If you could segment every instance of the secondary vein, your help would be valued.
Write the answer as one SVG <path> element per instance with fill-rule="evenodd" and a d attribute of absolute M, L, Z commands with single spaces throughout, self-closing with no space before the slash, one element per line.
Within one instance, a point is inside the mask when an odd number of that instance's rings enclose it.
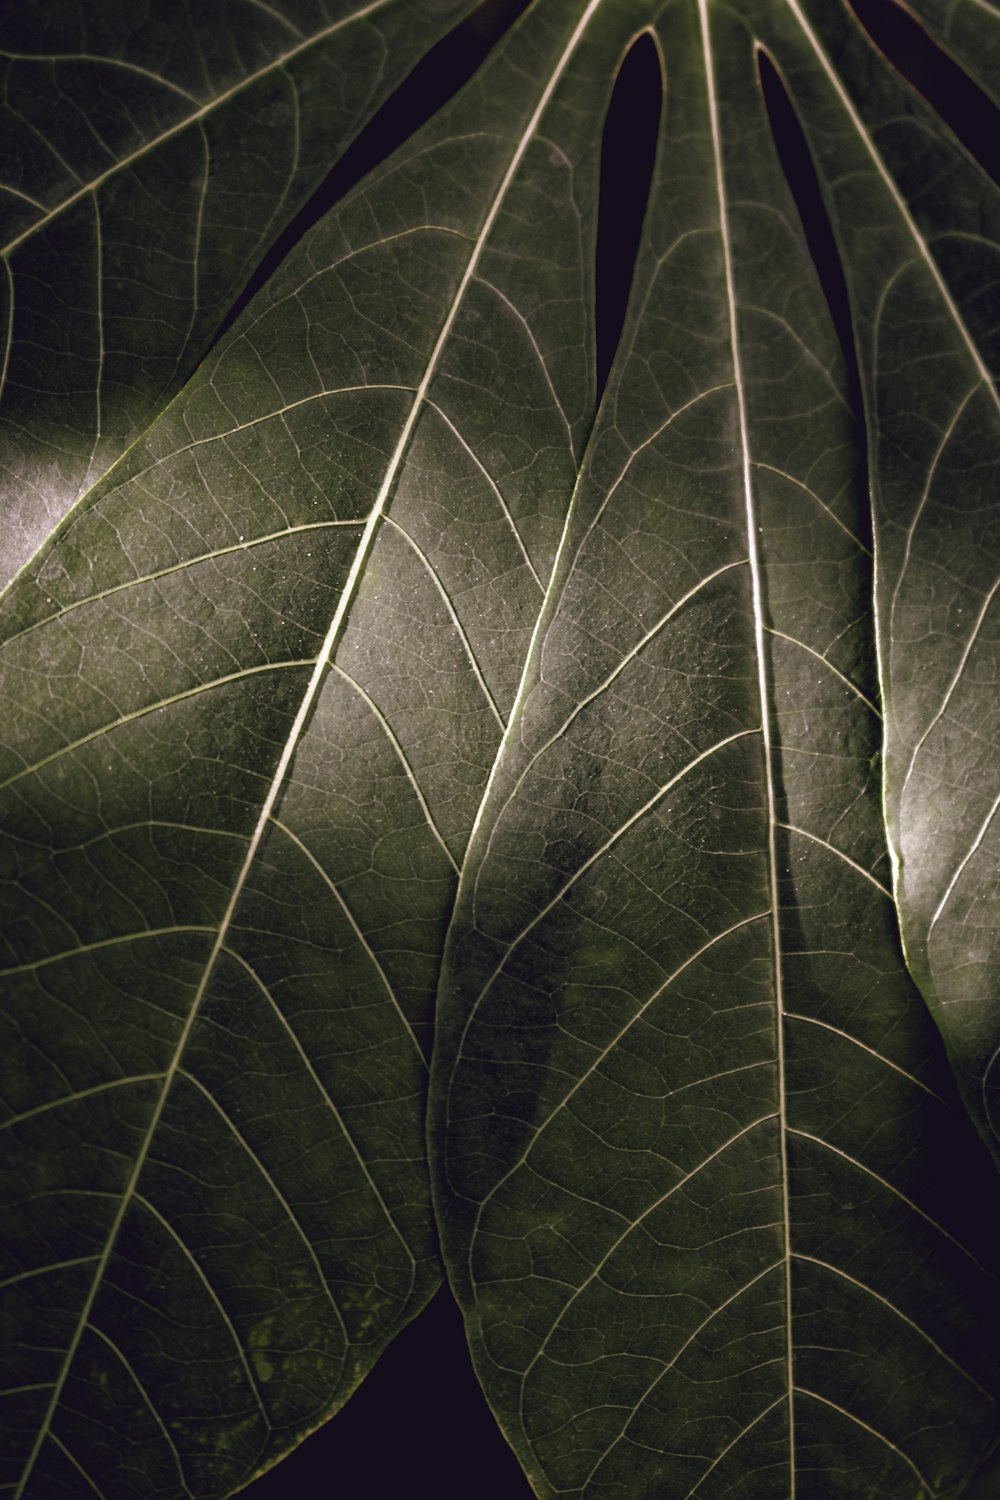
<path fill-rule="evenodd" d="M 512 183 L 560 78 L 601 0 L 591 0 L 568 41 L 517 144 L 483 222 L 463 274 L 439 332 L 363 532 L 341 594 L 280 757 L 251 838 L 217 929 L 216 937 L 164 1079 L 164 1083 L 109 1230 L 91 1286 L 86 1297 L 50 1400 L 12 1499 L 20 1500 L 62 1397 L 63 1389 L 138 1182 L 203 1000 L 250 873 L 281 794 L 296 751 L 328 670 L 414 429 L 465 296 Z"/>

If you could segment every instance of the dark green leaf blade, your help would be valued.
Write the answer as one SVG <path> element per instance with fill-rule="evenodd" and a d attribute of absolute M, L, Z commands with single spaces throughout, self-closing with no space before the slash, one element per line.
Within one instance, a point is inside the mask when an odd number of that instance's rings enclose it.
<path fill-rule="evenodd" d="M 755 46 L 765 45 L 805 98 L 840 107 L 790 5 L 706 3 L 657 10 L 668 87 L 661 155 L 621 363 L 587 458 L 524 682 L 461 879 L 448 947 L 432 1080 L 432 1137 L 442 1153 L 436 1191 L 448 1266 L 466 1313 L 480 1378 L 540 1495 L 825 1500 L 956 1495 L 992 1436 L 996 1372 L 978 1332 L 996 1313 L 976 1204 L 996 1183 L 951 1089 L 939 1042 L 901 957 L 877 801 L 880 730 L 864 526 L 866 498 L 843 361 L 775 154 L 756 78 Z M 650 16 L 621 6 L 623 33 Z"/>
<path fill-rule="evenodd" d="M 145 7 L 127 24 L 119 11 L 94 0 L 72 5 L 16 0 L 4 6 L 0 61 L 4 82 L 0 137 L 0 400 L 0 581 L 5 584 L 73 504 L 113 463 L 183 385 L 260 258 L 377 106 L 430 44 L 472 7 L 472 0 L 286 0 L 281 6 L 205 1 L 185 11 L 171 5 Z"/>
<path fill-rule="evenodd" d="M 944 1035 L 964 1097 L 981 1130 L 997 1153 L 1000 1024 L 995 999 L 998 960 L 997 888 L 998 724 L 995 684 L 1000 677 L 996 599 L 1000 573 L 995 496 L 1000 467 L 1000 404 L 995 375 L 998 357 L 995 287 L 1000 249 L 1000 192 L 918 97 L 873 58 L 861 37 L 844 38 L 821 7 L 814 17 L 811 46 L 841 96 L 839 113 L 851 123 L 846 139 L 818 109 L 810 123 L 821 170 L 829 180 L 858 327 L 867 402 L 877 567 L 876 584 L 880 656 L 885 698 L 885 806 L 903 938 L 910 966 Z M 980 66 L 990 87 L 999 21 L 988 6 L 979 13 Z M 936 15 L 943 40 L 947 6 L 921 6 L 925 21 Z M 947 182 L 948 193 L 928 191 L 928 182 Z M 963 53 L 968 59 L 970 38 L 965 15 Z M 846 169 L 851 177 L 850 193 L 838 184 Z"/>
<path fill-rule="evenodd" d="M 589 240 L 572 207 L 594 189 L 595 156 L 570 128 L 593 77 L 558 89 L 574 5 L 544 9 L 451 108 L 369 180 L 310 237 L 161 420 L 70 516 L 5 597 L 2 655 L 9 739 L 3 765 L 5 1005 L 3 1096 L 9 1157 L 4 1307 L 14 1365 L 6 1399 L 4 1483 L 19 1497 L 74 1494 L 87 1482 L 114 1496 L 228 1494 L 333 1411 L 439 1279 L 423 1145 L 425 1053 L 443 936 L 458 869 L 514 693 L 591 414 Z"/>

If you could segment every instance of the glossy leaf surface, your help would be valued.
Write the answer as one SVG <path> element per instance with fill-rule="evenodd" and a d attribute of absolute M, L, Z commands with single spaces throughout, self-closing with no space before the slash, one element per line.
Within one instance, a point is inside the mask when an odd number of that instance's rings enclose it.
<path fill-rule="evenodd" d="M 885 254 L 860 238 L 905 213 L 905 192 L 872 153 L 877 122 L 909 110 L 907 94 L 840 6 L 700 4 L 657 9 L 668 83 L 658 171 L 622 359 L 587 457 L 531 660 L 464 872 L 446 962 L 433 1090 L 444 1159 L 438 1197 L 449 1265 L 467 1311 L 479 1372 L 541 1496 L 939 1496 L 958 1493 L 992 1432 L 994 1372 L 978 1331 L 994 1315 L 985 1266 L 993 1256 L 976 1207 L 994 1189 L 941 1066 L 934 1029 L 901 958 L 879 802 L 879 695 L 872 621 L 863 451 L 844 361 L 781 169 L 757 80 L 758 48 L 768 52 L 805 124 L 834 212 L 859 228 L 843 240 L 852 289 Z"/>
<path fill-rule="evenodd" d="M 1000 545 L 995 498 L 1000 471 L 1000 401 L 995 377 L 1000 356 L 996 301 L 1000 255 L 1000 208 L 995 187 L 969 162 L 956 157 L 925 110 L 915 105 L 907 116 L 887 112 L 874 122 L 874 145 L 902 182 L 898 202 L 869 168 L 870 200 L 883 203 L 876 245 L 870 223 L 860 224 L 853 200 L 843 208 L 844 233 L 864 250 L 865 275 L 858 277 L 856 297 L 871 411 L 880 643 L 886 694 L 886 809 L 903 935 L 911 965 L 945 1036 L 965 1098 L 1000 1160 L 1000 1011 L 996 999 L 1000 964 L 1000 824 L 1000 720 L 998 716 Z M 942 45 L 950 46 L 995 103 L 1000 95 L 1000 16 L 993 7 L 923 5 L 916 9 Z M 949 175 L 948 197 L 925 192 L 925 179 L 943 171 Z M 905 165 L 918 160 L 920 177 Z"/>
<path fill-rule="evenodd" d="M 545 24 L 312 235 L 161 420 L 84 500 L 4 600 L 6 943 L 5 1133 L 16 1146 L 5 1214 L 12 1254 L 4 1289 L 15 1359 L 7 1399 L 7 1482 L 18 1495 L 76 1494 L 83 1478 L 110 1493 L 227 1494 L 342 1402 L 394 1330 L 424 1302 L 438 1278 L 423 1151 L 425 1061 L 439 953 L 456 873 L 511 700 L 570 491 L 591 388 L 585 355 L 566 331 L 585 327 L 585 243 L 569 204 L 593 173 L 550 111 L 544 148 L 534 140 L 554 45 Z M 560 294 L 529 301 L 541 254 Z"/>
<path fill-rule="evenodd" d="M 472 7 L 467 0 L 287 0 L 280 9 L 248 0 L 199 0 L 197 7 L 142 7 L 136 12 L 98 0 L 56 5 L 43 0 L 13 0 L 5 5 L 0 45 L 4 103 L 0 112 L 0 495 L 0 582 L 5 583 L 79 497 L 98 480 L 181 387 L 265 251 L 379 103 L 433 41 Z"/>
<path fill-rule="evenodd" d="M 37 536 L 73 505 L 0 602 L 3 1010 L 5 1431 L 0 1485 L 17 1498 L 229 1495 L 335 1410 L 439 1282 L 439 1233 L 485 1391 L 539 1495 L 700 1500 L 940 1500 L 959 1495 L 996 1430 L 995 1173 L 956 1095 L 936 1019 L 975 1102 L 990 1023 L 979 940 L 992 941 L 988 879 L 969 868 L 972 919 L 949 912 L 947 968 L 978 963 L 975 1021 L 955 1029 L 922 913 L 963 832 L 941 764 L 954 754 L 966 823 L 988 795 L 991 667 L 967 650 L 979 738 L 955 739 L 950 587 L 978 588 L 976 645 L 988 641 L 990 385 L 985 381 L 996 188 L 879 54 L 842 0 L 538 0 L 472 83 L 311 231 L 180 390 L 280 219 L 423 48 L 469 6 L 384 3 L 356 13 L 225 6 L 196 23 L 221 71 L 199 103 L 236 133 L 259 84 L 316 104 L 298 176 L 275 141 L 259 183 L 251 133 L 214 200 L 188 125 L 146 121 L 142 158 L 170 179 L 175 146 L 187 165 L 142 233 L 204 239 L 211 311 L 185 281 L 162 349 L 106 300 L 124 289 L 84 236 L 72 257 L 86 294 L 48 271 L 48 225 L 18 244 L 10 266 L 77 309 L 61 331 L 82 363 L 61 365 L 37 310 L 9 347 L 14 414 L 4 453 Z M 663 64 L 665 88 L 655 173 L 619 355 L 595 420 L 594 265 L 604 116 L 621 61 L 644 30 Z M 919 14 L 989 86 L 992 7 L 919 0 Z M 50 101 L 90 87 L 53 38 L 72 13 L 47 2 L 13 10 L 49 55 Z M 126 161 L 67 207 L 104 224 L 120 189 L 126 247 L 147 180 Z M 146 68 L 164 32 L 126 29 L 101 7 L 107 54 Z M 276 66 L 290 25 L 312 38 L 296 66 Z M 430 1200 L 423 1130 L 433 1041 L 430 1138 L 438 1224 Z M 966 479 L 956 526 L 940 472 Z M 101 103 L 109 120 L 129 120 L 127 88 Z M 164 298 L 155 249 L 135 262 Z M 805 131 L 797 169 L 783 131 Z"/>

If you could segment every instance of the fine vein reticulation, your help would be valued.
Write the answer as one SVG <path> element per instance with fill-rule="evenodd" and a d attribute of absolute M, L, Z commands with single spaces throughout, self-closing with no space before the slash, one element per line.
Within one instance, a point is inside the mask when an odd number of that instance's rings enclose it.
<path fill-rule="evenodd" d="M 951 1500 L 994 1431 L 994 1257 L 973 1211 L 996 1184 L 951 1083 L 939 1035 L 903 958 L 896 901 L 913 973 L 945 1017 L 974 875 L 991 850 L 997 788 L 958 756 L 963 813 L 943 864 L 920 859 L 942 826 L 943 758 L 993 743 L 992 713 L 973 715 L 969 687 L 990 680 L 996 573 L 989 553 L 928 673 L 909 654 L 929 630 L 926 597 L 963 575 L 943 521 L 954 476 L 978 475 L 997 404 L 966 254 L 990 239 L 995 193 L 880 56 L 841 0 L 548 0 L 530 7 L 479 75 L 310 231 L 184 386 L 262 243 L 314 182 L 321 138 L 347 138 L 465 4 L 230 6 L 231 53 L 202 56 L 203 77 L 151 35 L 109 41 L 96 10 L 72 42 L 8 43 L 9 104 L 23 160 L 8 247 L 7 462 L 25 509 L 10 524 L 19 569 L 0 601 L 2 878 L 0 1128 L 10 1151 L 0 1292 L 9 1336 L 0 1487 L 15 1499 L 232 1494 L 334 1411 L 441 1280 L 441 1245 L 485 1393 L 539 1495 L 614 1500 L 653 1493 L 699 1500 Z M 603 121 L 617 71 L 641 35 L 666 77 L 653 179 L 617 359 L 595 417 L 594 263 Z M 760 88 L 762 54 L 795 112 L 833 223 L 854 323 L 837 333 Z M 155 243 L 132 249 L 143 320 L 117 307 L 123 204 L 155 186 L 193 276 L 141 386 L 122 396 L 162 309 Z M 29 247 L 42 285 L 63 224 L 86 248 L 87 273 L 65 290 L 82 354 L 57 389 L 50 317 L 24 307 Z M 40 128 L 16 89 L 41 71 L 70 100 L 108 83 L 87 150 Z M 992 952 L 985 937 L 964 1021 L 972 1093 L 984 1089 L 997 1042 L 977 1005 Z M 274 174 L 221 234 L 255 150 L 229 139 L 272 109 Z M 120 131 L 134 88 L 159 101 L 130 146 Z M 913 186 L 925 138 L 951 197 Z M 883 717 L 887 751 L 891 865 L 879 799 Z M 944 34 L 970 7 L 919 3 Z M 844 338 L 856 347 L 864 410 L 845 369 Z M 922 832 L 903 842 L 906 806 L 921 798 Z M 876 547 L 864 544 L 870 468 Z"/>
<path fill-rule="evenodd" d="M 43 1060 L 40 1077 L 7 1083 L 19 1100 L 7 1126 L 28 1156 L 45 1122 L 71 1116 L 83 1144 L 38 1196 L 20 1197 L 18 1255 L 40 1231 L 48 1246 L 84 1236 L 88 1253 L 53 1253 L 29 1281 L 65 1285 L 65 1315 L 42 1332 L 21 1270 L 9 1279 L 30 1349 L 49 1377 L 16 1387 L 13 1494 L 45 1492 L 78 1471 L 109 1495 L 130 1483 L 116 1461 L 97 1461 L 76 1421 L 78 1386 L 107 1392 L 105 1420 L 139 1424 L 148 1472 L 174 1472 L 179 1493 L 226 1492 L 343 1401 L 393 1331 L 423 1303 L 437 1281 L 421 1138 L 430 999 L 453 882 L 520 669 L 588 414 L 581 354 L 564 347 L 564 304 L 522 311 L 521 269 L 493 247 L 540 189 L 563 227 L 538 222 L 539 263 L 557 264 L 583 288 L 584 244 L 564 206 L 574 185 L 573 155 L 530 157 L 562 65 L 528 46 L 533 68 L 510 90 L 507 128 L 477 132 L 477 97 L 414 140 L 408 154 L 313 238 L 170 411 L 91 494 L 7 595 L 6 668 L 22 704 L 4 775 L 16 882 L 25 916 L 9 947 L 10 1024 Z M 488 293 L 513 321 L 486 385 L 466 368 L 480 349 L 478 297 Z M 483 177 L 442 225 L 424 210 L 468 149 L 480 151 Z M 537 455 L 529 468 L 483 460 L 525 397 Z M 423 285 L 408 328 L 367 296 L 376 267 L 400 288 Z M 76 708 L 61 715 L 40 661 L 73 658 Z M 231 1374 L 209 1439 L 195 1391 L 221 1364 Z M 150 1017 L 157 1067 L 123 1066 L 138 1015 Z M 101 565 L 75 577 L 61 559 L 100 534 L 115 539 Z M 81 1065 L 76 1038 L 98 1025 L 123 1039 Z M 77 896 L 56 904 L 35 887 L 42 862 Z M 101 1019 L 70 996 L 104 984 L 108 1011 Z M 167 1260 L 176 1290 L 165 1302 L 152 1267 Z M 88 1175 L 88 1152 L 108 1169 L 96 1182 Z M 539 365 L 536 385 L 524 379 L 524 355 Z M 338 807 L 325 804 L 334 765 Z M 110 770 L 113 798 L 95 789 Z"/>
<path fill-rule="evenodd" d="M 983 1435 L 991 1425 L 993 1378 L 977 1363 L 958 1304 L 936 1325 L 928 1264 L 968 1268 L 989 1306 L 987 1257 L 932 1162 L 938 1129 L 966 1128 L 933 1057 L 938 1044 L 900 953 L 877 796 L 880 713 L 863 519 L 864 471 L 843 357 L 780 165 L 755 75 L 763 47 L 823 148 L 853 132 L 870 165 L 873 129 L 830 62 L 845 31 L 870 68 L 871 47 L 849 19 L 795 4 L 718 7 L 701 0 L 632 18 L 655 29 L 669 80 L 659 160 L 621 353 L 579 479 L 567 531 L 520 692 L 460 880 L 446 958 L 431 1092 L 446 1256 L 466 1310 L 479 1374 L 539 1494 L 589 1497 L 659 1492 L 694 1495 L 949 1494 L 961 1480 L 961 1463 L 949 1468 L 936 1425 L 973 1400 Z M 923 1381 L 918 1402 L 877 1380 L 878 1353 L 907 1340 Z M 879 158 L 887 212 L 911 211 Z M 901 1237 L 884 1259 L 887 1211 Z"/>

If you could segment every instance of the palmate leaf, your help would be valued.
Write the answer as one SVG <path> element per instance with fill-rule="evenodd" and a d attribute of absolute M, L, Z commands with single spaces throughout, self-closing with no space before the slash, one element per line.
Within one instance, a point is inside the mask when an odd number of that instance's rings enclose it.
<path fill-rule="evenodd" d="M 991 1253 L 975 1211 L 996 1189 L 947 1165 L 976 1158 L 937 1066 L 931 1025 L 901 960 L 878 797 L 879 693 L 870 615 L 865 480 L 842 358 L 779 164 L 757 78 L 759 48 L 773 59 L 816 152 L 862 319 L 896 269 L 878 233 L 910 244 L 931 159 L 934 181 L 975 180 L 936 210 L 982 236 L 997 195 L 887 67 L 844 7 L 793 0 L 725 6 L 701 2 L 629 9 L 623 27 L 654 23 L 668 78 L 660 157 L 621 361 L 590 445 L 526 674 L 465 866 L 446 959 L 432 1087 L 446 1256 L 467 1315 L 480 1376 L 540 1496 L 939 1496 L 957 1493 L 992 1432 L 995 1371 L 977 1325 L 992 1302 L 982 1270 Z M 895 325 L 915 374 L 903 392 L 893 385 L 902 355 L 879 373 L 897 405 L 896 451 L 915 424 L 927 348 L 936 359 L 948 305 L 916 326 L 903 296 Z M 875 472 L 888 484 L 896 454 L 874 447 Z M 886 163 L 878 147 L 882 127 L 904 143 Z"/>
<path fill-rule="evenodd" d="M 993 1435 L 995 1257 L 980 1219 L 996 1180 L 954 1096 L 940 1041 L 900 955 L 879 789 L 881 683 L 876 670 L 863 449 L 844 360 L 776 152 L 760 88 L 758 46 L 773 58 L 805 126 L 842 247 L 874 431 L 867 306 L 891 262 L 864 239 L 869 224 L 897 243 L 925 211 L 982 235 L 994 191 L 874 51 L 841 0 L 540 0 L 472 85 L 310 234 L 169 408 L 85 496 L 9 588 L 2 604 L 5 874 L 6 1419 L 4 1487 L 16 1497 L 226 1495 L 338 1407 L 440 1277 L 423 1150 L 425 1067 L 443 951 L 431 1129 L 440 1230 L 485 1390 L 540 1494 L 805 1497 L 955 1495 Z M 594 432 L 592 277 L 603 114 L 620 60 L 641 28 L 655 35 L 668 76 L 659 160 L 619 362 Z M 882 158 L 883 122 L 914 117 L 976 194 L 927 194 L 913 141 Z M 411 59 L 451 6 L 391 11 Z M 912 347 L 936 357 L 942 329 L 925 321 Z M 891 471 L 888 445 L 872 444 L 876 491 Z"/>

